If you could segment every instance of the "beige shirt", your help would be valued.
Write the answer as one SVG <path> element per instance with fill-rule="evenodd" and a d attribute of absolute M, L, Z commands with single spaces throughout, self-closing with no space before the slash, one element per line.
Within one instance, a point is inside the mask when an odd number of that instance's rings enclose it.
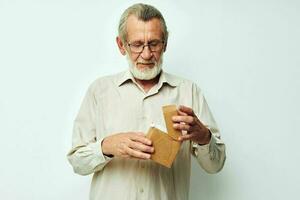
<path fill-rule="evenodd" d="M 147 93 L 137 84 L 129 71 L 126 71 L 115 75 L 103 77 L 98 79 L 90 86 L 84 99 L 77 117 L 74 123 L 74 128 L 72 144 L 72 148 L 68 155 L 68 159 L 73 167 L 75 173 L 86 175 L 94 173 L 91 185 L 90 196 L 90 200 L 110 200 L 114 199 L 143 200 L 187 200 L 189 191 L 191 164 L 191 154 L 195 157 L 202 168 L 209 173 L 215 173 L 222 169 L 225 161 L 225 145 L 220 139 L 219 131 L 203 95 L 200 89 L 192 82 L 164 72 L 161 73 L 158 84 L 151 88 Z M 209 144 L 201 146 L 192 142 L 188 141 L 183 142 L 175 161 L 170 169 L 160 165 L 150 160 L 145 160 L 118 158 L 109 158 L 103 155 L 101 148 L 101 142 L 105 137 L 116 133 L 134 131 L 141 131 L 146 133 L 150 126 L 153 125 L 161 130 L 166 131 L 164 119 L 162 111 L 162 106 L 170 104 L 184 105 L 192 108 L 200 120 L 208 127 L 212 134 L 212 136 Z"/>

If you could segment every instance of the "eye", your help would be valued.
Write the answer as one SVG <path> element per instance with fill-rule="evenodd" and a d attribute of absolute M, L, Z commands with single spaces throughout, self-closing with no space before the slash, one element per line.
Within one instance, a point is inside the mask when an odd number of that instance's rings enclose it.
<path fill-rule="evenodd" d="M 148 44 L 151 46 L 156 46 L 160 43 L 156 42 L 152 42 Z"/>
<path fill-rule="evenodd" d="M 135 47 L 139 47 L 143 46 L 143 44 L 139 42 L 134 42 L 130 44 L 130 46 Z"/>
<path fill-rule="evenodd" d="M 162 41 L 156 40 L 152 41 L 148 44 L 153 47 L 154 47 L 158 46 L 161 42 Z"/>

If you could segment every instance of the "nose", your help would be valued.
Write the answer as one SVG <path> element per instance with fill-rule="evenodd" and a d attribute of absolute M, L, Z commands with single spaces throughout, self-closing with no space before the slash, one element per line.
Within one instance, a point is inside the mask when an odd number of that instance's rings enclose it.
<path fill-rule="evenodd" d="M 148 45 L 145 45 L 143 51 L 141 52 L 141 56 L 144 60 L 148 60 L 152 58 L 152 52 L 150 50 Z"/>

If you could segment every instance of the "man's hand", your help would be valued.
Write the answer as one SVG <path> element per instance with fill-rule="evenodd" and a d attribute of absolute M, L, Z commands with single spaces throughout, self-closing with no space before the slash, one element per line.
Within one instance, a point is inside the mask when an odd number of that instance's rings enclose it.
<path fill-rule="evenodd" d="M 200 121 L 194 113 L 192 109 L 188 107 L 180 105 L 178 112 L 179 115 L 173 117 L 172 119 L 174 123 L 173 126 L 176 129 L 183 131 L 187 131 L 187 134 L 179 137 L 179 141 L 191 140 L 197 143 L 202 145 L 207 144 L 209 143 L 211 136 L 210 130 L 206 128 Z"/>
<path fill-rule="evenodd" d="M 152 141 L 145 137 L 145 135 L 141 132 L 129 132 L 127 133 L 121 133 L 109 136 L 103 139 L 102 144 L 102 150 L 103 154 L 108 155 L 112 155 L 118 157 L 128 158 L 149 159 L 154 151 L 154 149 L 152 146 Z"/>

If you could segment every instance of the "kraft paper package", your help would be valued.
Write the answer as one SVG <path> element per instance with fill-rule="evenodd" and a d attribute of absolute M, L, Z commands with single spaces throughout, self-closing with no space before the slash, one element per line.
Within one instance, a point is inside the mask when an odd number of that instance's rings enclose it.
<path fill-rule="evenodd" d="M 173 128 L 172 116 L 177 115 L 177 110 L 176 105 L 169 105 L 163 107 L 163 112 L 167 130 L 167 133 L 164 132 L 157 128 L 153 127 L 150 128 L 147 134 L 147 138 L 149 138 L 152 142 L 155 150 L 151 157 L 152 160 L 166 167 L 170 168 L 172 164 L 175 159 L 178 152 L 180 148 L 181 142 L 178 141 L 178 137 L 181 135 L 181 131 L 179 131 Z"/>
<path fill-rule="evenodd" d="M 166 126 L 167 130 L 169 136 L 176 140 L 178 140 L 178 137 L 181 136 L 181 131 L 177 130 L 174 127 L 173 129 L 173 124 L 172 117 L 178 115 L 178 113 L 176 105 L 166 105 L 168 106 L 163 106 L 163 112 Z"/>

